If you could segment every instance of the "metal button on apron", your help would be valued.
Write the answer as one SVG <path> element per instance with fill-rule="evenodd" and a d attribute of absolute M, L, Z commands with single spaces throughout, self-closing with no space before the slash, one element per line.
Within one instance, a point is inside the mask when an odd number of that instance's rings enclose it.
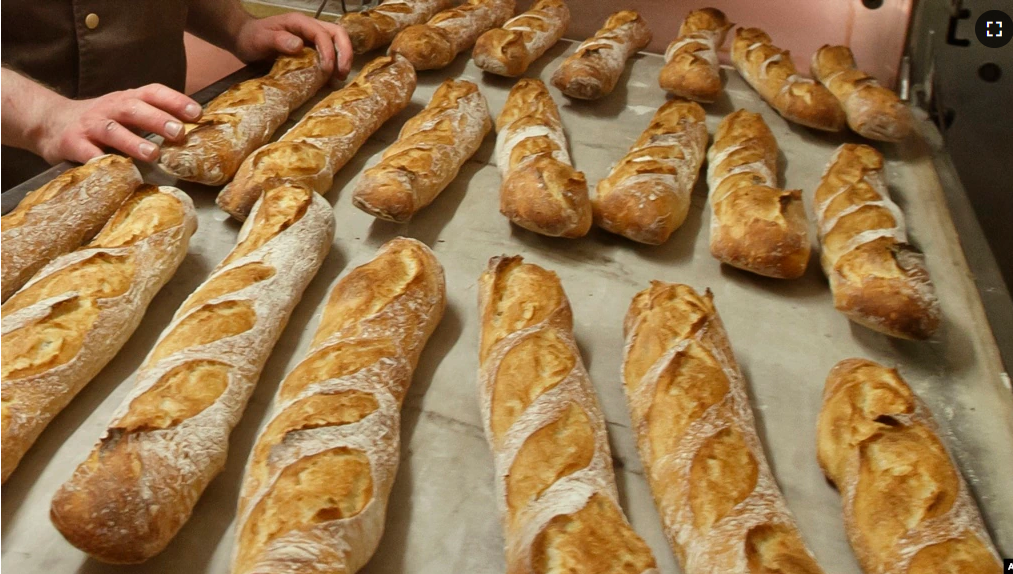
<path fill-rule="evenodd" d="M 99 23 L 99 16 L 94 13 L 89 13 L 85 19 L 85 24 L 88 28 L 93 30 L 98 27 Z"/>

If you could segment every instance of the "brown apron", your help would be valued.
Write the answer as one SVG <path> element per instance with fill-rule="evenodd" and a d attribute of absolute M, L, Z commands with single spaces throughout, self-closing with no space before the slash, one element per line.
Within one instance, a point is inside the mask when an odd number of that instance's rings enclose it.
<path fill-rule="evenodd" d="M 161 83 L 178 90 L 183 90 L 186 76 L 186 59 L 183 36 L 187 15 L 186 0 L 4 0 L 0 5 L 2 28 L 2 63 L 70 98 L 92 98 L 109 92 L 139 87 L 151 83 Z M 7 189 L 43 170 L 47 165 L 41 158 L 25 151 L 3 146 L 2 157 L 2 188 Z"/>

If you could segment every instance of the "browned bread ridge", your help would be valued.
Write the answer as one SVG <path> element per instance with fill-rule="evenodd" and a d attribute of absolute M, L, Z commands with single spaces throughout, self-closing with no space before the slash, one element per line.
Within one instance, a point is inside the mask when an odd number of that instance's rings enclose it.
<path fill-rule="evenodd" d="M 477 39 L 473 53 L 473 60 L 478 67 L 488 72 L 507 77 L 517 77 L 523 75 L 527 68 L 561 38 L 566 31 L 570 20 L 570 11 L 564 0 L 538 0 L 529 10 L 508 20 L 502 27 L 490 29 Z"/>
<path fill-rule="evenodd" d="M 441 12 L 425 23 L 408 27 L 399 33 L 392 42 L 389 53 L 403 55 L 418 70 L 426 70 L 443 68 L 447 66 L 462 52 L 472 47 L 480 35 L 489 29 L 500 26 L 514 14 L 515 0 L 468 0 L 461 5 Z"/>
<path fill-rule="evenodd" d="M 391 42 L 398 32 L 412 25 L 425 23 L 438 12 L 452 7 L 457 0 L 386 0 L 380 4 L 365 11 L 348 13 L 338 18 L 337 22 L 347 31 L 355 53 L 360 54 L 385 46 Z"/>
<path fill-rule="evenodd" d="M 598 99 L 607 95 L 615 88 L 629 58 L 638 51 L 647 46 L 651 39 L 651 32 L 643 18 L 636 11 L 624 10 L 612 14 L 594 36 L 581 43 L 573 54 L 568 57 L 553 74 L 551 83 L 569 97 L 581 99 Z"/>
<path fill-rule="evenodd" d="M 659 75 L 659 84 L 661 88 L 677 96 L 705 103 L 714 102 L 721 94 L 723 90 L 717 51 L 725 41 L 727 33 L 733 25 L 721 11 L 713 8 L 703 8 L 689 13 L 680 28 L 678 37 L 670 43 L 665 52 L 665 63 Z"/>

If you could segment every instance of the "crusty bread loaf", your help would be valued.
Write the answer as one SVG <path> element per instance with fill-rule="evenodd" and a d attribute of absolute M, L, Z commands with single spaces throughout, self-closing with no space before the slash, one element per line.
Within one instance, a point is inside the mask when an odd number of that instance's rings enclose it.
<path fill-rule="evenodd" d="M 818 233 L 822 247 L 820 260 L 833 292 L 835 307 L 854 322 L 895 337 L 911 339 L 927 339 L 934 333 L 940 323 L 940 310 L 930 278 L 924 264 L 924 256 L 907 242 L 904 219 L 899 207 L 890 200 L 883 174 L 883 157 L 877 150 L 867 145 L 844 144 L 836 150 L 815 193 L 814 204 Z"/>
<path fill-rule="evenodd" d="M 500 194 L 500 211 L 514 223 L 526 229 L 546 235 L 572 238 L 586 235 L 592 222 L 592 213 L 586 179 L 583 173 L 573 168 L 567 148 L 566 139 L 557 107 L 546 87 L 540 80 L 525 78 L 517 82 L 510 92 L 497 121 L 496 161 L 502 178 Z"/>
<path fill-rule="evenodd" d="M 662 244 L 684 223 L 690 204 L 690 196 L 705 156 L 708 138 L 704 111 L 699 104 L 682 100 L 671 100 L 661 106 L 629 152 L 612 169 L 609 175 L 598 183 L 592 202 L 595 223 L 604 229 L 642 243 Z"/>
<path fill-rule="evenodd" d="M 507 574 L 565 574 L 577 572 L 636 574 L 658 572 L 651 550 L 629 524 L 620 507 L 604 418 L 574 339 L 571 309 L 557 275 L 533 264 L 523 264 L 521 257 L 494 257 L 479 280 L 480 347 L 479 392 L 485 431 L 495 461 L 496 493 L 504 529 Z"/>
<path fill-rule="evenodd" d="M 244 161 L 232 182 L 222 190 L 217 199 L 217 205 L 236 219 L 244 220 L 262 193 L 276 186 L 288 183 L 303 185 L 323 194 L 331 188 L 334 176 L 355 154 L 364 142 L 386 121 L 408 105 L 416 85 L 416 74 L 405 58 L 384 56 L 375 59 L 364 66 L 354 81 L 323 99 L 278 141 L 261 147 Z"/>
<path fill-rule="evenodd" d="M 654 282 L 634 297 L 624 323 L 625 342 L 623 380 L 640 456 L 668 539 L 686 574 L 819 574 L 822 570 L 805 544 L 768 465 L 755 426 L 744 379 L 709 291 L 702 297 L 687 285 Z"/>
<path fill-rule="evenodd" d="M 846 118 L 842 107 L 833 94 L 822 85 L 797 73 L 789 52 L 776 47 L 766 33 L 756 28 L 738 28 L 735 32 L 732 48 L 732 62 L 743 78 L 758 92 L 761 97 L 787 120 L 820 130 L 839 131 L 844 128 Z"/>
<path fill-rule="evenodd" d="M 131 159 L 115 155 L 104 155 L 88 161 L 85 165 L 67 170 L 42 187 L 28 194 L 15 209 L 0 218 L 0 228 L 2 235 L 2 283 L 0 300 L 4 301 L 20 288 L 40 269 L 56 257 L 75 249 L 92 238 L 106 223 L 123 202 L 142 182 L 141 176 Z"/>
<path fill-rule="evenodd" d="M 537 0 L 529 10 L 508 20 L 502 27 L 489 30 L 480 36 L 476 42 L 473 52 L 473 60 L 478 67 L 488 72 L 509 77 L 522 76 L 532 62 L 541 56 L 563 36 L 569 24 L 571 11 L 563 0 Z"/>
<path fill-rule="evenodd" d="M 413 239 L 396 238 L 386 244 L 372 261 L 349 272 L 333 289 L 306 357 L 289 374 L 279 388 L 272 415 L 254 445 L 240 496 L 232 574 L 306 574 L 325 572 L 354 574 L 370 559 L 383 534 L 386 505 L 399 463 L 399 413 L 421 351 L 442 316 L 445 304 L 445 285 L 442 267 L 427 246 Z"/>
<path fill-rule="evenodd" d="M 680 28 L 679 35 L 667 48 L 665 54 L 665 64 L 662 68 L 659 77 L 659 86 L 677 96 L 703 102 L 714 102 L 721 94 L 723 90 L 717 51 L 724 42 L 728 31 L 733 25 L 721 11 L 713 8 L 703 8 L 689 13 Z"/>
<path fill-rule="evenodd" d="M 302 292 L 321 264 L 329 248 L 334 229 L 332 209 L 325 199 L 306 187 L 286 185 L 270 189 L 258 203 L 239 233 L 237 245 L 199 288 L 185 300 L 137 372 L 135 387 L 114 413 L 112 421 L 94 449 L 56 493 L 51 506 L 51 520 L 69 542 L 103 562 L 139 563 L 161 552 L 189 517 L 202 492 L 225 464 L 230 432 L 237 424 L 268 357 Z"/>
<path fill-rule="evenodd" d="M 399 32 L 409 26 L 424 23 L 438 12 L 452 7 L 457 0 L 386 0 L 380 4 L 364 11 L 346 13 L 336 21 L 347 31 L 355 53 L 360 54 L 388 45 Z"/>
<path fill-rule="evenodd" d="M 811 62 L 811 71 L 814 78 L 827 87 L 843 106 L 849 127 L 858 134 L 870 139 L 893 142 L 901 141 L 909 135 L 913 127 L 913 118 L 909 109 L 893 91 L 882 86 L 872 77 L 858 69 L 853 54 L 847 46 L 835 46 L 825 45 L 814 53 Z"/>
<path fill-rule="evenodd" d="M 765 276 L 779 278 L 796 278 L 802 275 L 807 267 L 811 249 L 801 191 L 778 189 L 776 179 L 778 148 L 773 135 L 759 114 L 739 110 L 723 119 L 718 128 L 708 155 L 708 178 L 712 218 L 710 224 L 710 251 L 714 257 L 727 264 Z"/>
<path fill-rule="evenodd" d="M 442 11 L 424 24 L 410 26 L 397 34 L 391 44 L 390 53 L 402 55 L 409 60 L 416 70 L 424 70 L 444 68 L 450 64 L 458 54 L 472 47 L 480 35 L 489 29 L 500 26 L 514 14 L 515 0 L 468 0 L 461 6 Z"/>
<path fill-rule="evenodd" d="M 280 55 L 266 76 L 245 81 L 230 88 L 207 104 L 201 118 L 194 124 L 185 124 L 186 134 L 180 143 L 165 142 L 162 146 L 158 167 L 175 177 L 208 185 L 222 185 L 229 181 L 249 154 L 266 143 L 291 112 L 308 100 L 325 84 L 326 76 L 321 66 L 318 52 L 305 47 L 299 54 L 292 56 Z"/>
<path fill-rule="evenodd" d="M 636 11 L 624 10 L 612 14 L 594 36 L 581 43 L 575 52 L 568 57 L 553 74 L 551 83 L 569 97 L 583 99 L 597 99 L 608 95 L 615 87 L 625 67 L 626 62 L 633 54 L 647 46 L 651 39 L 651 32 L 642 17 Z"/>
<path fill-rule="evenodd" d="M 193 204 L 188 196 L 173 187 L 142 186 L 125 202 L 90 244 L 55 259 L 0 308 L 2 327 L 2 480 L 6 480 L 47 425 L 102 368 L 112 359 L 138 326 L 152 298 L 174 273 L 186 254 L 189 240 L 197 225 Z"/>
<path fill-rule="evenodd" d="M 825 475 L 840 490 L 847 535 L 859 562 L 866 574 L 986 574 L 1000 571 L 1002 565 L 986 531 L 973 498 L 941 438 L 929 409 L 894 370 L 864 359 L 847 359 L 837 364 L 827 377 L 817 429 L 817 456 Z"/>
<path fill-rule="evenodd" d="M 493 125 L 485 98 L 474 83 L 462 80 L 446 80 L 436 90 L 428 106 L 404 124 L 396 142 L 385 150 L 379 163 L 364 172 L 356 185 L 352 200 L 354 205 L 377 218 L 397 222 L 406 222 L 417 212 L 431 203 L 457 175 L 460 168 L 478 149 Z"/>

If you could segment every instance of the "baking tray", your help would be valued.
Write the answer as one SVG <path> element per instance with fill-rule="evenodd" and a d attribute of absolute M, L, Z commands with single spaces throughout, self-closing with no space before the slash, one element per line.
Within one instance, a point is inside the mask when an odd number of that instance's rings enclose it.
<path fill-rule="evenodd" d="M 652 279 L 687 283 L 700 290 L 710 287 L 748 382 L 768 458 L 806 539 L 827 573 L 860 573 L 843 531 L 838 494 L 826 483 L 816 463 L 814 431 L 824 379 L 837 360 L 860 355 L 896 367 L 933 410 L 976 497 L 1001 554 L 1013 556 L 1013 395 L 950 215 L 933 158 L 932 125 L 920 121 L 921 135 L 900 146 L 882 145 L 891 193 L 906 213 L 911 239 L 925 251 L 945 317 L 937 337 L 922 343 L 895 340 L 850 323 L 833 309 L 831 295 L 814 257 L 805 276 L 795 281 L 770 280 L 720 265 L 708 254 L 706 184 L 698 182 L 686 223 L 661 247 L 640 246 L 597 230 L 580 240 L 550 239 L 513 227 L 498 212 L 499 175 L 493 163 L 492 134 L 437 200 L 405 226 L 375 220 L 352 206 L 350 194 L 358 177 L 396 137 L 402 123 L 423 108 L 442 79 L 455 76 L 479 82 L 494 114 L 498 114 L 514 81 L 483 75 L 464 55 L 443 71 L 422 73 L 411 105 L 380 129 L 338 175 L 328 198 L 335 205 L 336 235 L 328 257 L 294 313 L 270 359 L 242 421 L 233 434 L 227 467 L 205 492 L 188 523 L 163 553 L 139 567 L 111 567 L 90 559 L 64 541 L 47 518 L 51 495 L 86 455 L 132 384 L 131 375 L 181 302 L 232 248 L 239 227 L 213 206 L 217 189 L 180 182 L 198 206 L 200 225 L 182 267 L 154 300 L 139 328 L 121 352 L 46 430 L 2 489 L 2 568 L 11 573 L 175 572 L 227 573 L 232 546 L 236 502 L 245 461 L 281 378 L 300 360 L 316 327 L 318 311 L 334 281 L 347 270 L 370 259 L 383 242 L 402 234 L 431 245 L 447 271 L 448 303 L 445 316 L 424 351 L 403 410 L 401 466 L 391 495 L 385 535 L 364 573 L 501 573 L 504 569 L 502 534 L 493 492 L 493 461 L 482 432 L 476 385 L 478 327 L 476 281 L 491 256 L 517 253 L 558 273 L 574 309 L 575 333 L 607 418 L 622 504 L 636 529 L 651 544 L 663 573 L 679 571 L 662 531 L 636 452 L 620 381 L 623 318 L 632 296 Z M 615 92 L 599 102 L 568 102 L 555 90 L 575 162 L 593 184 L 621 157 L 666 98 L 655 82 L 663 59 L 652 54 L 634 57 Z M 707 108 L 711 134 L 722 117 L 739 107 L 762 113 L 780 143 L 782 183 L 803 190 L 811 213 L 811 195 L 834 148 L 853 136 L 817 133 L 785 122 L 729 69 L 726 96 Z M 526 74 L 546 79 L 575 44 L 563 41 Z M 172 184 L 173 180 L 149 166 L 141 166 L 146 182 Z"/>

